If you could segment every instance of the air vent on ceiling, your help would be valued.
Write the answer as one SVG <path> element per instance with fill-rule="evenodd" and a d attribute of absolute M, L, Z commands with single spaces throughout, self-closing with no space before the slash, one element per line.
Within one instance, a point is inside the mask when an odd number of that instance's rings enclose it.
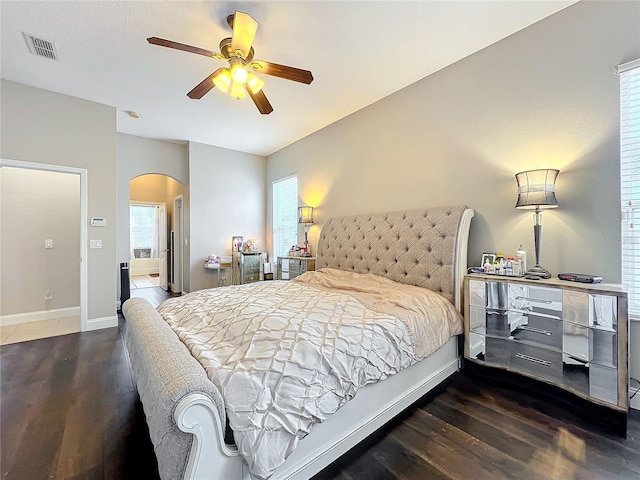
<path fill-rule="evenodd" d="M 31 34 L 24 32 L 22 32 L 27 44 L 29 50 L 32 54 L 43 57 L 55 60 L 58 60 L 54 43 L 49 41 L 39 38 Z"/>

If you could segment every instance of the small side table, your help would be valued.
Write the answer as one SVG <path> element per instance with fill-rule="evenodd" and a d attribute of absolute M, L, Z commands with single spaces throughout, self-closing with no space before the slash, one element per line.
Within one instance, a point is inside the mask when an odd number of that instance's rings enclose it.
<path fill-rule="evenodd" d="M 229 266 L 224 266 L 219 263 L 205 263 L 204 267 L 206 270 L 210 270 L 215 271 L 216 275 L 216 288 L 220 286 L 221 282 L 221 270 L 224 270 L 230 268 Z M 226 281 L 226 277 L 225 275 L 225 279 Z"/>
<path fill-rule="evenodd" d="M 282 257 L 278 257 L 277 262 L 277 280 L 290 280 L 308 271 L 315 271 L 315 257 L 298 257 L 284 256 Z"/>

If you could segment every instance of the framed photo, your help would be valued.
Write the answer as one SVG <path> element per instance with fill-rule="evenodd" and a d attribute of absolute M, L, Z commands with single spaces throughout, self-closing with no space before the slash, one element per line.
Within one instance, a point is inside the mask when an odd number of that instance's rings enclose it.
<path fill-rule="evenodd" d="M 233 236 L 232 239 L 232 251 L 240 251 L 242 250 L 243 242 L 243 237 L 241 236 Z"/>
<path fill-rule="evenodd" d="M 496 258 L 496 254 L 490 253 L 483 253 L 482 256 L 482 261 L 480 267 L 484 266 L 486 263 L 493 264 Z"/>

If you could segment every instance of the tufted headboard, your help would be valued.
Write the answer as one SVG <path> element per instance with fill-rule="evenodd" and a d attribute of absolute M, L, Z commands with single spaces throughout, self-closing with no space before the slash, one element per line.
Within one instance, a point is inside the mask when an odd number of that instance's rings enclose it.
<path fill-rule="evenodd" d="M 464 206 L 454 206 L 332 218 L 327 221 L 321 231 L 317 253 L 316 268 L 330 267 L 360 273 L 370 272 L 401 283 L 423 287 L 438 292 L 453 303 L 461 311 L 461 293 L 463 278 L 467 268 L 467 247 L 470 223 L 475 211 Z"/>

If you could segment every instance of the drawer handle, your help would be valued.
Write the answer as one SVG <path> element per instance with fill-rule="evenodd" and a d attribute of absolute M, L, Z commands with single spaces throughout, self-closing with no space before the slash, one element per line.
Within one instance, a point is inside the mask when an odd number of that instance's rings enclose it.
<path fill-rule="evenodd" d="M 526 312 L 525 312 L 521 310 L 515 310 L 520 313 L 521 313 L 522 316 L 527 318 L 531 315 L 536 317 L 547 318 L 556 320 L 561 321 L 561 317 L 554 315 L 547 314 L 545 313 L 533 312 L 531 307 L 528 307 L 528 311 Z"/>
<path fill-rule="evenodd" d="M 545 330 L 527 326 L 520 326 L 516 328 L 519 330 L 524 330 L 546 335 L 551 336 L 553 332 Z"/>
<path fill-rule="evenodd" d="M 547 300 L 543 300 L 529 297 L 517 296 L 516 299 L 519 300 L 523 300 L 532 301 L 540 303 L 548 304 L 552 304 L 554 302 Z"/>
<path fill-rule="evenodd" d="M 553 366 L 551 362 L 546 361 L 533 357 L 519 353 L 514 354 L 517 358 L 548 367 L 549 367 Z"/>
<path fill-rule="evenodd" d="M 586 364 L 590 363 L 588 361 L 574 356 L 572 355 L 567 355 L 569 358 L 573 360 L 581 363 L 586 365 Z"/>

